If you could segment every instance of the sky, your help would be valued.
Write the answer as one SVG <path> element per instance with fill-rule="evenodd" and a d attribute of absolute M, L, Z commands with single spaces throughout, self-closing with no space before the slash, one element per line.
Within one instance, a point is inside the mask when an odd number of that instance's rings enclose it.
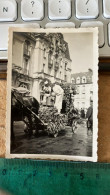
<path fill-rule="evenodd" d="M 64 34 L 64 39 L 68 44 L 70 53 L 70 57 L 72 61 L 71 65 L 72 71 L 72 73 L 84 72 L 88 71 L 89 67 L 90 68 L 92 69 L 93 63 L 93 34 L 91 33 L 72 33 L 68 34 Z"/>

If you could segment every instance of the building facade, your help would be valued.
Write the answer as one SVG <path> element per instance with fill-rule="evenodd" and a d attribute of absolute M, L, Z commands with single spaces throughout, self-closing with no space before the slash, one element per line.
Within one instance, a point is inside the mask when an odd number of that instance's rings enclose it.
<path fill-rule="evenodd" d="M 30 91 L 31 95 L 35 97 L 39 102 L 40 100 L 40 92 L 42 89 L 42 84 L 45 79 L 52 80 L 50 79 L 54 77 L 56 82 L 71 82 L 71 61 L 69 51 L 68 44 L 64 39 L 63 35 L 60 33 L 48 33 L 50 34 L 42 33 L 14 33 L 13 40 L 12 61 L 12 86 L 15 87 L 24 87 L 28 89 Z"/>
<path fill-rule="evenodd" d="M 71 76 L 71 83 L 73 83 L 75 85 L 76 89 L 76 95 L 74 95 L 74 106 L 78 109 L 80 110 L 83 109 L 86 111 L 87 109 L 90 105 L 90 100 L 93 100 L 93 83 L 92 79 L 93 75 L 93 71 L 90 69 L 87 71 L 89 72 L 85 72 L 73 74 Z"/>

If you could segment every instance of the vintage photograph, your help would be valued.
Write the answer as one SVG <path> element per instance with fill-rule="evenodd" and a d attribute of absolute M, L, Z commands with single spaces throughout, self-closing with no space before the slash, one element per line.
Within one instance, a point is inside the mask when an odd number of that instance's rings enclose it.
<path fill-rule="evenodd" d="M 98 123 L 97 119 L 98 107 L 98 88 L 97 84 L 98 78 L 98 32 L 97 28 L 79 29 L 28 29 L 10 28 L 9 33 L 8 79 L 7 90 L 8 91 L 7 98 L 7 138 L 6 142 L 7 152 L 7 156 L 12 158 L 19 157 L 46 159 L 71 160 L 78 160 L 97 161 L 97 141 Z"/>

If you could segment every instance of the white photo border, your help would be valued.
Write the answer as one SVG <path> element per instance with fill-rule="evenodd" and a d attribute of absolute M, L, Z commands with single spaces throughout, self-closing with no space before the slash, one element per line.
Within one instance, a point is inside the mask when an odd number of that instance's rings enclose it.
<path fill-rule="evenodd" d="M 76 161 L 89 161 L 96 162 L 98 157 L 97 155 L 97 151 L 98 143 L 97 145 L 98 133 L 98 60 L 99 56 L 98 45 L 98 29 L 97 27 L 91 28 L 81 28 L 77 29 L 73 28 L 66 28 L 46 29 L 42 29 L 24 28 L 10 27 L 9 30 L 8 59 L 7 81 L 7 104 L 6 123 L 6 158 L 26 158 L 30 159 L 30 158 L 34 159 L 47 160 L 57 160 Z M 39 33 L 85 33 L 92 33 L 93 35 L 93 103 L 93 129 L 93 140 L 92 153 L 92 157 L 82 156 L 76 156 L 60 155 L 40 154 L 11 154 L 10 151 L 10 139 L 11 141 L 10 134 L 11 112 L 11 83 L 12 75 L 11 77 L 12 69 L 12 52 L 13 34 L 15 32 L 20 32 Z"/>

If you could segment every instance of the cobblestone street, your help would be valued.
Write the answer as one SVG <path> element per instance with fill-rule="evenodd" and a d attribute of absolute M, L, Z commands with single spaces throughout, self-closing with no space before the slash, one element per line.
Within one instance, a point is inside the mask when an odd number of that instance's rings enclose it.
<path fill-rule="evenodd" d="M 72 132 L 71 127 L 67 126 L 66 129 L 66 130 L 61 131 L 57 138 L 50 137 L 47 135 L 41 132 L 42 133 L 39 133 L 38 137 L 33 136 L 29 138 L 24 134 L 23 127 L 24 126 L 22 122 L 17 122 L 14 124 L 15 140 L 16 141 L 12 142 L 12 148 L 11 153 L 24 154 L 26 153 L 31 154 L 51 154 L 66 155 L 85 156 L 92 156 L 92 136 L 90 131 L 88 135 L 87 132 L 87 130 L 85 121 L 84 120 L 83 124 L 79 125 L 74 134 Z"/>

